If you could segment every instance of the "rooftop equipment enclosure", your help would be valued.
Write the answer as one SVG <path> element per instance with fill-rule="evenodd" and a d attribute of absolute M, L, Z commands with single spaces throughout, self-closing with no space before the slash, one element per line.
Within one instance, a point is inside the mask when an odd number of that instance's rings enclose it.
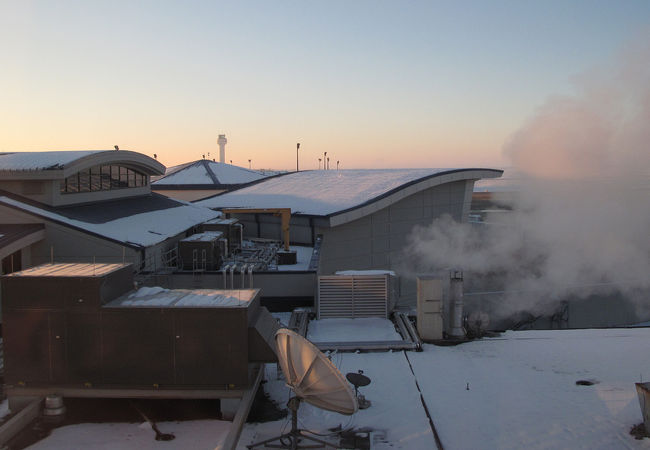
<path fill-rule="evenodd" d="M 178 242 L 179 256 L 182 263 L 183 270 L 202 271 L 213 271 L 218 270 L 221 266 L 225 250 L 222 239 L 223 233 L 216 231 L 210 231 L 192 235 Z"/>
<path fill-rule="evenodd" d="M 248 387 L 251 363 L 275 361 L 273 336 L 278 325 L 267 310 L 259 305 L 259 290 L 168 290 L 156 287 L 133 291 L 132 266 L 119 264 L 53 264 L 15 273 L 1 277 L 3 295 L 5 371 L 8 395 L 24 395 L 30 389 L 42 389 L 67 395 L 73 390 L 114 389 L 142 389 L 181 392 L 242 389 Z"/>
<path fill-rule="evenodd" d="M 228 241 L 229 253 L 233 253 L 241 250 L 243 231 L 243 227 L 237 218 L 217 218 L 207 221 L 201 225 L 201 231 L 205 232 L 214 231 L 222 232 L 224 236 Z"/>
<path fill-rule="evenodd" d="M 320 276 L 318 280 L 317 319 L 328 318 L 350 318 L 373 317 L 388 318 L 394 307 L 397 296 L 396 287 L 398 283 L 397 277 L 390 271 L 350 271 L 331 276 Z"/>

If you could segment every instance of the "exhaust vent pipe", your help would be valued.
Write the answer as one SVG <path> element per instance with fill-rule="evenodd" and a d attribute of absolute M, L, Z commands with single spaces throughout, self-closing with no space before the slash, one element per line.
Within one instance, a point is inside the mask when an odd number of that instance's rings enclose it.
<path fill-rule="evenodd" d="M 465 338 L 465 333 L 463 327 L 463 308 L 464 304 L 463 293 L 463 271 L 452 271 L 450 274 L 450 299 L 449 303 L 450 309 L 450 323 L 449 336 L 453 338 Z"/>

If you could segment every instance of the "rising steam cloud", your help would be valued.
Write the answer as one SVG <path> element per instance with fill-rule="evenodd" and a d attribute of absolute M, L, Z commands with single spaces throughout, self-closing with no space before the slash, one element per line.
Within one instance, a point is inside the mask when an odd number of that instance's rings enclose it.
<path fill-rule="evenodd" d="M 520 179 L 515 197 L 508 200 L 513 211 L 504 220 L 497 217 L 487 218 L 491 225 L 483 227 L 454 223 L 448 216 L 437 220 L 430 227 L 416 229 L 411 236 L 407 251 L 413 263 L 411 270 L 417 272 L 432 272 L 452 267 L 463 269 L 469 277 L 480 278 L 486 287 L 491 279 L 499 279 L 499 288 L 511 293 L 501 300 L 503 315 L 524 311 L 548 312 L 567 295 L 587 296 L 606 287 L 623 293 L 647 308 L 650 283 L 650 47 L 627 50 L 606 73 L 587 74 L 575 81 L 575 95 L 550 98 L 507 142 L 504 149 Z"/>

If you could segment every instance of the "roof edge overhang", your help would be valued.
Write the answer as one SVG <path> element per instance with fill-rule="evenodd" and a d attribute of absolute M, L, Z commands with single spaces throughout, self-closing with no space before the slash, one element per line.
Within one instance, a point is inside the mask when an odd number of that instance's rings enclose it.
<path fill-rule="evenodd" d="M 63 168 L 53 169 L 0 171 L 0 177 L 4 180 L 54 180 L 63 179 L 80 171 L 98 165 L 118 164 L 129 167 L 151 176 L 162 175 L 165 171 L 165 166 L 154 159 L 141 153 L 125 150 L 108 150 L 104 151 L 100 151 L 86 155 L 68 163 Z"/>
<path fill-rule="evenodd" d="M 64 178 L 77 172 L 91 167 L 96 165 L 107 164 L 118 164 L 130 167 L 138 170 L 148 175 L 159 175 L 164 174 L 165 166 L 154 159 L 141 153 L 125 150 L 118 150 L 114 151 L 108 151 L 91 154 L 74 161 L 68 165 L 63 169 L 63 176 Z"/>
<path fill-rule="evenodd" d="M 503 170 L 482 168 L 470 168 L 466 169 L 454 169 L 441 172 L 409 182 L 368 201 L 364 203 L 326 216 L 329 220 L 329 227 L 338 226 L 359 219 L 389 206 L 405 198 L 423 190 L 440 185 L 457 181 L 476 180 L 486 178 L 498 178 L 503 174 Z"/>
<path fill-rule="evenodd" d="M 27 247 L 44 239 L 45 237 L 45 232 L 44 225 L 34 230 L 28 230 L 23 233 L 16 239 L 4 246 L 0 248 L 0 260 L 12 254 L 17 251 Z M 30 226 L 35 224 L 26 224 Z"/>
<path fill-rule="evenodd" d="M 229 185 L 223 184 L 157 184 L 151 183 L 151 191 L 178 190 L 203 190 L 218 191 L 238 189 L 245 184 L 233 184 Z"/>
<path fill-rule="evenodd" d="M 40 219 L 45 222 L 49 222 L 61 226 L 92 236 L 129 248 L 136 250 L 141 250 L 145 248 L 145 246 L 135 243 L 122 241 L 112 238 L 106 236 L 63 221 L 50 217 L 45 214 L 39 214 L 39 213 L 12 203 L 8 203 L 0 200 L 0 204 L 5 207 L 13 209 Z M 19 200 L 14 200 L 19 203 L 24 203 Z M 5 194 L 4 196 L 11 198 Z"/>

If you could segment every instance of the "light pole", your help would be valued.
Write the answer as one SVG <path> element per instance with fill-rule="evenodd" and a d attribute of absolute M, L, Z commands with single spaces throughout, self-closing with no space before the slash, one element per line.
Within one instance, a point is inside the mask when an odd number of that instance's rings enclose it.
<path fill-rule="evenodd" d="M 339 162 L 341 161 L 337 160 L 337 172 L 339 169 Z"/>
<path fill-rule="evenodd" d="M 318 168 L 320 171 L 321 167 L 321 160 L 323 159 L 319 158 L 318 157 L 318 161 L 319 165 Z"/>
<path fill-rule="evenodd" d="M 327 170 L 329 170 L 329 162 L 330 158 L 328 156 L 327 161 Z"/>
<path fill-rule="evenodd" d="M 299 161 L 298 157 L 299 153 L 298 151 L 300 147 L 300 143 L 297 143 L 296 146 L 296 172 L 300 171 L 299 170 Z"/>
<path fill-rule="evenodd" d="M 327 169 L 326 168 L 327 154 L 326 150 L 324 153 L 323 162 L 323 170 Z"/>
<path fill-rule="evenodd" d="M 249 159 L 248 158 L 249 165 L 249 169 L 251 169 L 251 161 L 253 160 Z"/>

